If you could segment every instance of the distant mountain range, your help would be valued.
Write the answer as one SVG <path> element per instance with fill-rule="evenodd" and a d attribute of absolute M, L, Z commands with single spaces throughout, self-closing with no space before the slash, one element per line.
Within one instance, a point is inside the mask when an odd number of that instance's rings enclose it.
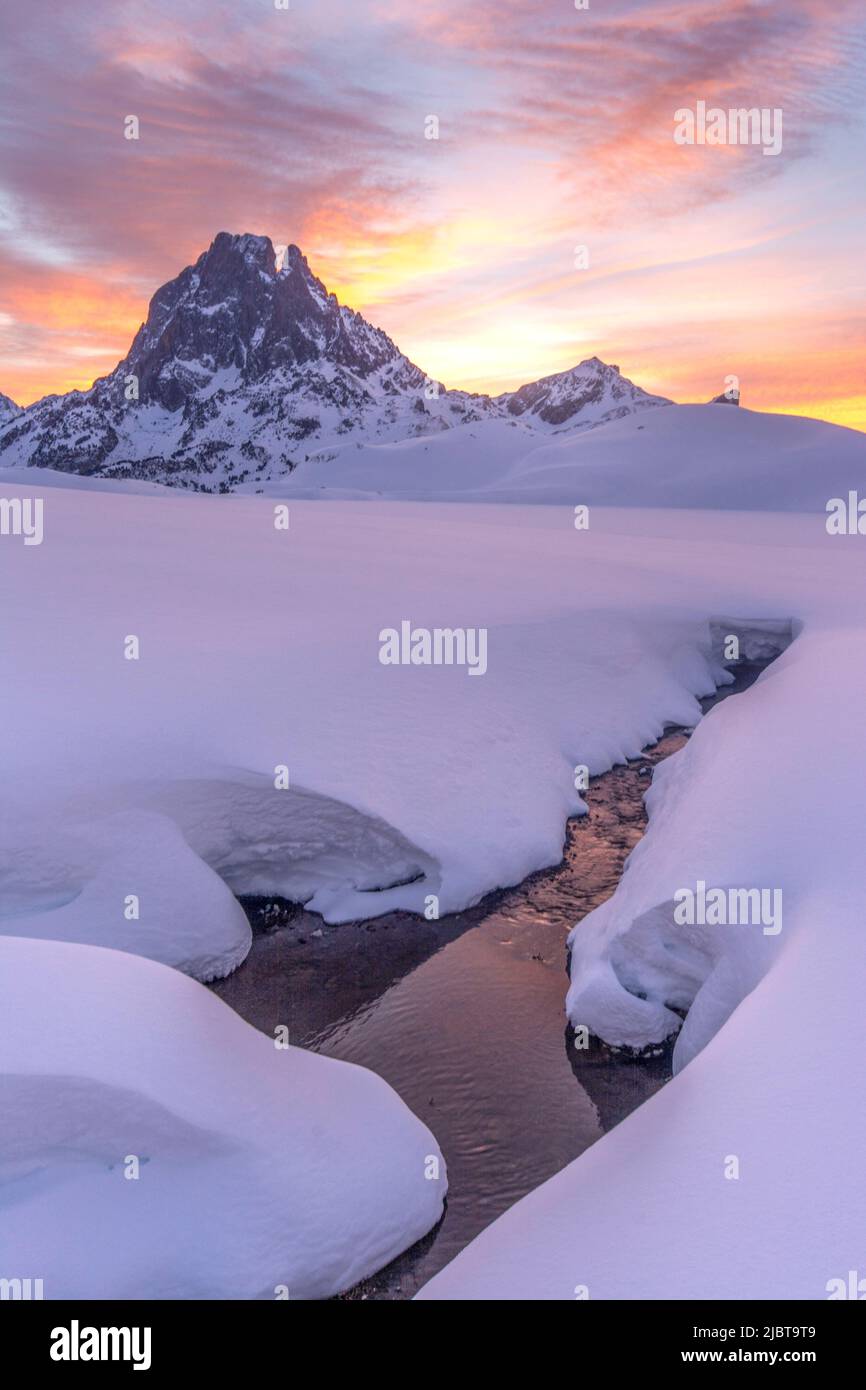
<path fill-rule="evenodd" d="M 141 479 L 206 491 L 227 491 L 285 477 L 303 462 L 353 442 L 368 446 L 412 439 L 487 420 L 512 421 L 546 436 L 579 431 L 670 402 L 636 387 L 614 367 L 593 356 L 573 368 L 496 397 L 446 389 L 406 358 L 384 332 L 339 302 L 314 275 L 301 251 L 292 244 L 278 257 L 269 237 L 220 233 L 197 261 L 156 292 L 128 353 L 113 372 L 87 390 L 46 397 L 23 410 L 0 395 L 0 466 L 39 466 L 91 476 Z"/>

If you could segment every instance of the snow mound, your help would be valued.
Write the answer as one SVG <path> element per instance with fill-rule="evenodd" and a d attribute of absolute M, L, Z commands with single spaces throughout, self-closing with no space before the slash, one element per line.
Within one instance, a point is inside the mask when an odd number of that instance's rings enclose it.
<path fill-rule="evenodd" d="M 0 933 L 88 943 L 130 951 L 173 966 L 203 981 L 227 975 L 245 959 L 252 939 L 248 921 L 234 894 L 277 894 L 304 904 L 331 923 L 384 913 L 398 899 L 401 886 L 423 881 L 425 894 L 438 884 L 438 865 L 382 820 L 301 788 L 276 789 L 271 781 L 235 770 L 233 776 L 156 780 L 106 787 L 99 793 L 74 796 L 51 809 L 42 805 L 5 826 L 0 861 Z"/>
<path fill-rule="evenodd" d="M 433 1137 L 382 1079 L 366 1070 L 292 1047 L 278 1048 L 200 985 L 163 966 L 97 947 L 0 937 L 0 1180 L 4 1192 L 0 1242 L 0 1268 L 8 1275 L 38 1271 L 47 1298 L 167 1298 L 256 1299 L 329 1297 L 370 1275 L 427 1232 L 440 1217 L 446 1188 L 444 1164 Z"/>
<path fill-rule="evenodd" d="M 145 807 L 172 819 L 191 848 L 236 894 L 276 894 L 301 903 L 334 923 L 386 912 L 399 889 L 425 879 L 428 886 L 438 880 L 438 864 L 382 819 L 362 813 L 350 805 L 294 785 L 279 791 L 269 779 L 235 769 L 232 776 L 145 782 L 119 788 L 109 802 L 119 807 Z"/>
<path fill-rule="evenodd" d="M 173 820 L 138 808 L 113 815 L 82 816 L 79 808 L 67 805 L 56 819 L 42 817 L 5 835 L 0 858 L 0 934 L 87 943 L 131 952 L 173 966 L 203 981 L 229 974 L 246 958 L 252 934 L 245 914 L 229 888 L 191 849 Z"/>

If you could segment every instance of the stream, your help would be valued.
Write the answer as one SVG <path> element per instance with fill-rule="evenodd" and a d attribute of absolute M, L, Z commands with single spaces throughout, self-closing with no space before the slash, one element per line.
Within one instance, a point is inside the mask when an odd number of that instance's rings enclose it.
<path fill-rule="evenodd" d="M 348 1299 L 408 1299 L 485 1227 L 520 1198 L 560 1170 L 661 1087 L 670 1076 L 670 1044 L 649 1057 L 633 1058 L 592 1039 L 587 1050 L 576 1049 L 563 1011 L 567 982 L 566 936 L 574 924 L 613 893 L 627 857 L 647 826 L 643 800 L 654 766 L 683 746 L 691 731 L 673 727 L 639 757 L 592 780 L 585 797 L 590 813 L 568 821 L 563 859 L 557 867 L 535 873 L 515 887 L 488 895 L 477 907 L 432 923 L 399 911 L 373 921 L 330 927 L 298 905 L 272 899 L 242 898 L 255 933 L 249 958 L 233 975 L 210 986 L 246 1020 L 272 1037 L 277 1024 L 288 1025 L 291 1043 L 367 1067 L 383 1076 L 434 1133 L 448 1164 L 449 1190 L 445 1214 L 436 1229 L 381 1272 L 341 1296 Z M 749 687 L 764 663 L 737 666 L 734 682 L 703 702 L 702 711 Z"/>

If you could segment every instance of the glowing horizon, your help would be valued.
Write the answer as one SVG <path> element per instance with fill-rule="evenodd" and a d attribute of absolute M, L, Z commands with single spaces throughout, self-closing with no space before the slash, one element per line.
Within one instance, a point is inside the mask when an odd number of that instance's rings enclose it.
<path fill-rule="evenodd" d="M 587 10 L 500 0 L 468 8 L 454 0 L 351 4 L 346 0 L 295 0 L 285 12 L 252 0 L 233 4 L 159 0 L 145 9 L 98 0 L 85 14 L 44 16 L 21 4 L 8 34 L 5 91 L 16 120 L 3 126 L 0 327 L 0 390 L 24 406 L 48 393 L 87 388 L 122 360 L 156 290 L 199 256 L 219 230 L 267 233 L 276 244 L 297 243 L 328 288 L 388 334 L 408 357 L 447 386 L 497 394 L 597 355 L 649 391 L 683 402 L 708 400 L 735 374 L 747 408 L 816 416 L 866 430 L 866 316 L 862 313 L 864 197 L 851 175 L 863 162 L 864 21 L 854 0 L 776 5 L 736 0 L 722 10 L 705 0 L 618 0 Z M 783 109 L 785 144 L 774 159 L 752 146 L 676 145 L 673 113 L 703 100 L 721 106 Z M 137 142 L 122 135 L 128 112 L 141 120 Z M 424 138 L 431 114 L 439 120 L 438 140 Z M 587 247 L 588 266 L 576 266 L 576 247 Z"/>

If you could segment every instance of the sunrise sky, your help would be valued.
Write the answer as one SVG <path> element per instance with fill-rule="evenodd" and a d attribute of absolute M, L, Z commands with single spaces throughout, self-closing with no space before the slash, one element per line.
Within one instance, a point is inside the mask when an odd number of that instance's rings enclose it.
<path fill-rule="evenodd" d="M 285 11 L 270 0 L 91 0 L 54 6 L 7 0 L 4 9 L 0 198 L 0 390 L 24 405 L 46 393 L 87 386 L 122 358 L 156 288 L 197 257 L 220 230 L 266 233 L 277 243 L 296 242 L 329 288 L 380 326 L 431 376 L 465 389 L 504 390 L 598 354 L 647 389 L 681 401 L 706 400 L 737 373 L 747 407 L 816 415 L 866 430 L 866 315 L 864 309 L 866 10 L 861 0 L 679 0 L 592 0 L 585 11 L 569 0 L 293 0 Z M 782 108 L 784 144 L 776 158 L 755 147 L 675 145 L 673 112 L 697 103 Z M 140 140 L 124 139 L 124 117 L 140 120 Z M 429 115 L 439 117 L 439 140 L 424 138 Z M 589 248 L 589 269 L 574 267 L 578 245 Z"/>

